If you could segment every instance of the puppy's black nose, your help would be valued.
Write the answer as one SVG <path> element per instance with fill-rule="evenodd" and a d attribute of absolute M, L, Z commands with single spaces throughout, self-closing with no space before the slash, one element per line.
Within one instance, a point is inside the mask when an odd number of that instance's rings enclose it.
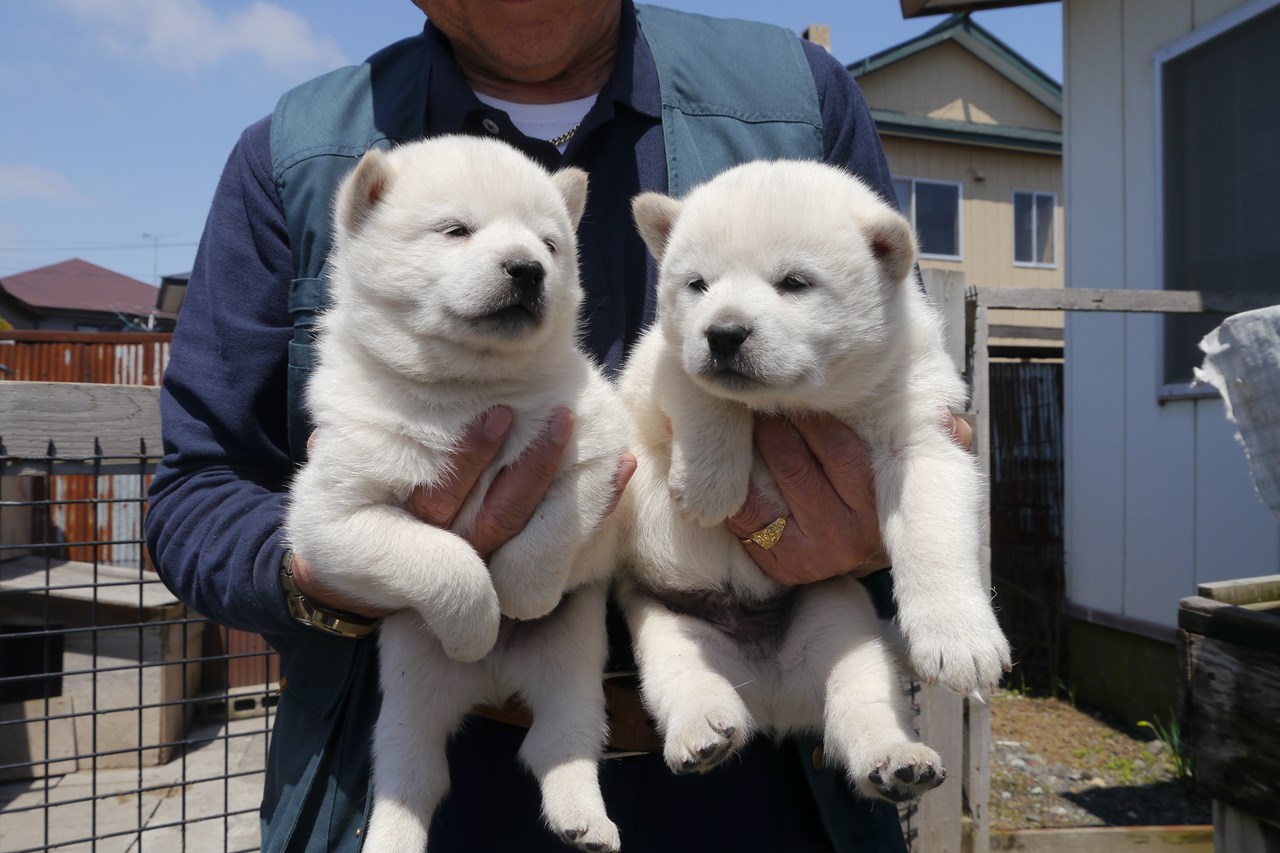
<path fill-rule="evenodd" d="M 518 303 L 528 309 L 533 310 L 539 308 L 543 294 L 543 284 L 545 277 L 545 269 L 539 261 L 526 259 L 514 259 L 504 262 L 503 268 L 510 278 L 517 297 Z"/>
<path fill-rule="evenodd" d="M 712 357 L 718 362 L 726 362 L 735 356 L 752 331 L 739 323 L 713 325 L 706 330 L 706 336 Z"/>
<path fill-rule="evenodd" d="M 513 259 L 504 262 L 503 269 L 509 276 L 516 287 L 521 290 L 537 290 L 541 288 L 545 277 L 545 269 L 539 261 L 525 259 Z"/>

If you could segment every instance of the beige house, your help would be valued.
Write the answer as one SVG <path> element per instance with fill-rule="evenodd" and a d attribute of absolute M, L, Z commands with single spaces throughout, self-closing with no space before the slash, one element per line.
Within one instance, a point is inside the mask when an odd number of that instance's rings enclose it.
<path fill-rule="evenodd" d="M 1263 291 L 1280 300 L 1280 191 L 1280 49 L 1280 0 L 1063 0 L 1066 165 L 1067 288 L 1130 290 Z M 1133 720 L 1166 712 L 1177 701 L 1179 601 L 1205 583 L 1280 572 L 1280 523 L 1253 488 L 1248 464 L 1216 391 L 1188 383 L 1202 357 L 1196 342 L 1222 318 L 1079 312 L 1066 318 L 1064 383 L 1066 614 L 1070 619 L 1072 681 L 1082 699 Z M 905 17 L 1024 4 L 1038 0 L 900 0 Z"/>
<path fill-rule="evenodd" d="M 850 65 L 877 124 L 895 181 L 900 207 L 912 221 L 921 243 L 921 266 L 962 272 L 966 283 L 981 286 L 1062 288 L 1064 284 L 1062 141 L 1062 87 L 966 15 L 954 15 L 923 35 Z M 1063 320 L 1059 313 L 1002 311 L 992 316 L 992 335 L 1002 347 L 1014 346 L 1024 354 L 1036 354 L 1026 347 L 1061 348 Z"/>

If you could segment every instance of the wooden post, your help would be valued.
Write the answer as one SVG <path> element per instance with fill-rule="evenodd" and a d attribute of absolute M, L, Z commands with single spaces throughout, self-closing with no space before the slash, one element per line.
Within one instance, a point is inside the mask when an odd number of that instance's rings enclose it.
<path fill-rule="evenodd" d="M 990 792 L 990 770 L 989 763 L 991 732 L 990 705 L 973 699 L 966 699 L 966 726 L 965 792 L 970 816 L 973 821 L 973 851 L 990 850 L 990 825 L 988 811 Z M 989 327 L 989 310 L 978 301 L 977 292 L 973 289 L 966 300 L 977 303 L 972 316 L 972 335 L 969 352 L 972 380 L 972 396 L 969 409 L 975 416 L 974 442 L 984 482 L 990 483 L 991 465 L 990 442 Z M 980 562 L 984 588 L 991 588 L 990 493 L 987 488 L 983 494 Z"/>
<path fill-rule="evenodd" d="M 960 853 L 962 841 L 963 790 L 965 777 L 964 699 L 952 692 L 935 686 L 922 685 L 917 695 L 920 712 L 918 723 L 921 740 L 939 752 L 951 778 L 944 784 L 921 799 L 912 820 L 915 836 L 911 848 L 922 853 Z M 958 272 L 925 269 L 921 271 L 924 288 L 942 316 L 947 350 L 959 372 L 965 371 L 965 323 L 964 276 Z"/>

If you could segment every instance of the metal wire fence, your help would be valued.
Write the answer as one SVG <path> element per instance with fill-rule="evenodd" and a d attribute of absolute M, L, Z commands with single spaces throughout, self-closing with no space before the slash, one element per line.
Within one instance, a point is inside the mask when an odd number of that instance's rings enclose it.
<path fill-rule="evenodd" d="M 259 847 L 258 812 L 278 676 L 274 657 L 257 638 L 236 637 L 183 606 L 163 585 L 147 559 L 142 534 L 146 488 L 156 459 L 142 446 L 137 454 L 77 456 L 16 457 L 0 449 L 0 618 L 0 853 L 39 851 L 254 851 Z"/>

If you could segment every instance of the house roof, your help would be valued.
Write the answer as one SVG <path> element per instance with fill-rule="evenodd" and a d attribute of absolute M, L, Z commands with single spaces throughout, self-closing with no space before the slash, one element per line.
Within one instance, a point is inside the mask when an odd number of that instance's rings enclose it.
<path fill-rule="evenodd" d="M 947 41 L 951 41 L 965 49 L 1057 115 L 1062 116 L 1062 86 L 987 30 L 972 20 L 968 14 L 956 14 L 919 36 L 846 66 L 856 79 Z"/>
<path fill-rule="evenodd" d="M 1055 0 L 900 0 L 903 17 L 908 18 L 928 15 L 974 11 L 1013 6 L 1031 5 L 1036 3 L 1053 2 Z"/>
<path fill-rule="evenodd" d="M 897 136 L 940 140 L 991 147 L 1060 154 L 1063 149 L 1062 132 L 993 124 L 977 124 L 873 108 L 869 111 L 879 131 Z"/>
<path fill-rule="evenodd" d="M 79 259 L 71 260 L 0 278 L 0 290 L 37 311 L 85 311 L 130 314 L 149 314 L 154 311 L 158 292 L 156 288 L 143 282 Z"/>

